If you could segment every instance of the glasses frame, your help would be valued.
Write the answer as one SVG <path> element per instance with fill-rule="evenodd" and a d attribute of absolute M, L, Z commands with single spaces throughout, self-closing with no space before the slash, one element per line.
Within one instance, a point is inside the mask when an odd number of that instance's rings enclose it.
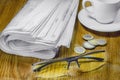
<path fill-rule="evenodd" d="M 52 64 L 53 63 L 64 61 L 66 61 L 68 63 L 67 68 L 68 70 L 70 66 L 71 61 L 72 63 L 74 60 L 79 68 L 80 68 L 80 62 L 79 64 L 78 59 L 92 59 L 97 61 L 100 62 L 104 61 L 104 58 L 94 57 L 86 56 L 88 55 L 95 54 L 99 54 L 101 52 L 105 52 L 105 50 L 98 50 L 96 51 L 90 52 L 82 54 L 78 55 L 80 56 L 75 56 L 66 58 L 54 59 L 49 60 L 45 61 L 43 61 L 32 64 L 32 66 L 34 66 L 38 65 L 43 64 L 43 65 L 33 70 L 35 72 L 40 71 L 40 70 L 48 65 Z"/>

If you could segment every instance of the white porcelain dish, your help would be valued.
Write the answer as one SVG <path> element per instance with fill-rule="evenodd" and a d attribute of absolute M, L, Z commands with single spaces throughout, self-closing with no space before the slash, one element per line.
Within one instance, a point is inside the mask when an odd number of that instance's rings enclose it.
<path fill-rule="evenodd" d="M 113 32 L 120 31 L 120 9 L 118 15 L 117 16 L 113 23 L 106 24 L 102 24 L 98 22 L 94 19 L 88 16 L 85 10 L 85 9 L 83 9 L 79 12 L 78 17 L 79 21 L 86 27 L 93 30 L 101 32 Z M 92 7 L 88 7 L 87 9 L 90 10 L 92 10 Z"/>

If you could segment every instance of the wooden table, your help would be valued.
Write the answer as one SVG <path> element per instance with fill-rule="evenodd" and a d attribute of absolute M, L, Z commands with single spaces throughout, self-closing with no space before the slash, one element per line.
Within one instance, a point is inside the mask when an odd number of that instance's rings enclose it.
<path fill-rule="evenodd" d="M 105 49 L 107 54 L 106 55 L 107 59 L 107 63 L 106 64 L 101 70 L 97 71 L 94 73 L 90 73 L 82 74 L 78 76 L 74 76 L 70 77 L 67 76 L 62 78 L 46 79 L 45 80 L 80 80 L 120 80 L 120 32 L 104 33 L 93 31 L 86 28 L 82 25 L 80 23 L 77 19 L 74 31 L 74 33 L 70 49 L 67 49 L 63 47 L 61 48 L 59 53 L 59 57 L 66 57 L 70 56 L 75 55 L 74 51 L 73 50 L 75 44 L 77 44 L 82 45 L 83 41 L 82 36 L 85 34 L 91 34 L 97 38 L 102 38 L 106 39 L 108 43 L 106 46 L 102 47 L 97 47 L 96 50 L 103 49 Z M 28 58 L 19 56 L 11 55 L 5 53 L 1 51 L 0 52 L 0 80 L 43 80 L 45 79 L 36 79 L 32 73 L 31 68 L 31 64 L 37 61 L 39 61 L 39 59 L 32 58 Z M 23 6 L 26 2 L 28 0 L 0 0 L 0 31 L 2 31 L 11 20 Z M 81 2 L 80 0 L 79 10 L 79 12 L 82 7 L 81 6 Z M 113 27 L 114 29 L 114 26 Z"/>

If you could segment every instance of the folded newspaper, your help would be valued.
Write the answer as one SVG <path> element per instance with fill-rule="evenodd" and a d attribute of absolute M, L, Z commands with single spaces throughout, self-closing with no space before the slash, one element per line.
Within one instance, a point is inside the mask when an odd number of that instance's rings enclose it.
<path fill-rule="evenodd" d="M 28 0 L 28 2 L 26 4 L 20 11 L 11 21 L 7 26 L 2 32 L 0 36 L 0 48 L 7 53 L 12 54 L 29 57 L 33 57 L 37 58 L 46 59 L 54 58 L 60 46 L 64 46 L 69 48 L 73 32 L 74 26 L 78 8 L 79 0 Z"/>

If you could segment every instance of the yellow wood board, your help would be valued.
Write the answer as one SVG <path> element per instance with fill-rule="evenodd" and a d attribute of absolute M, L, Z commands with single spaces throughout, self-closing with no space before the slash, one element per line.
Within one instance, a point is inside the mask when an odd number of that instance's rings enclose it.
<path fill-rule="evenodd" d="M 97 32 L 90 30 L 86 28 L 82 25 L 80 23 L 77 18 L 77 20 L 76 23 L 72 40 L 71 46 L 69 49 L 62 47 L 61 48 L 58 55 L 60 59 L 61 58 L 68 57 L 77 55 L 79 54 L 74 53 L 74 46 L 77 44 L 82 45 L 84 41 L 82 38 L 83 35 L 86 34 L 91 34 L 97 38 L 103 38 L 107 40 L 107 45 L 105 46 L 100 46 L 93 50 L 99 50 L 102 49 L 102 50 L 106 50 L 106 52 L 105 54 L 107 59 L 106 63 L 107 62 L 105 66 L 99 70 L 93 72 L 87 73 L 81 73 L 83 74 L 75 75 L 78 73 L 74 73 L 74 69 L 71 74 L 73 76 L 67 76 L 56 78 L 46 79 L 40 78 L 36 78 L 31 69 L 31 64 L 35 62 L 39 61 L 39 59 L 22 57 L 20 56 L 10 55 L 5 53 L 1 51 L 0 52 L 0 80 L 120 80 L 120 32 L 104 33 Z M 0 0 L 0 31 L 2 31 L 10 21 L 17 13 L 23 6 L 26 2 L 28 0 Z M 79 11 L 82 9 L 81 4 L 81 0 L 80 0 Z M 92 51 L 92 50 L 88 50 L 88 51 Z"/>

